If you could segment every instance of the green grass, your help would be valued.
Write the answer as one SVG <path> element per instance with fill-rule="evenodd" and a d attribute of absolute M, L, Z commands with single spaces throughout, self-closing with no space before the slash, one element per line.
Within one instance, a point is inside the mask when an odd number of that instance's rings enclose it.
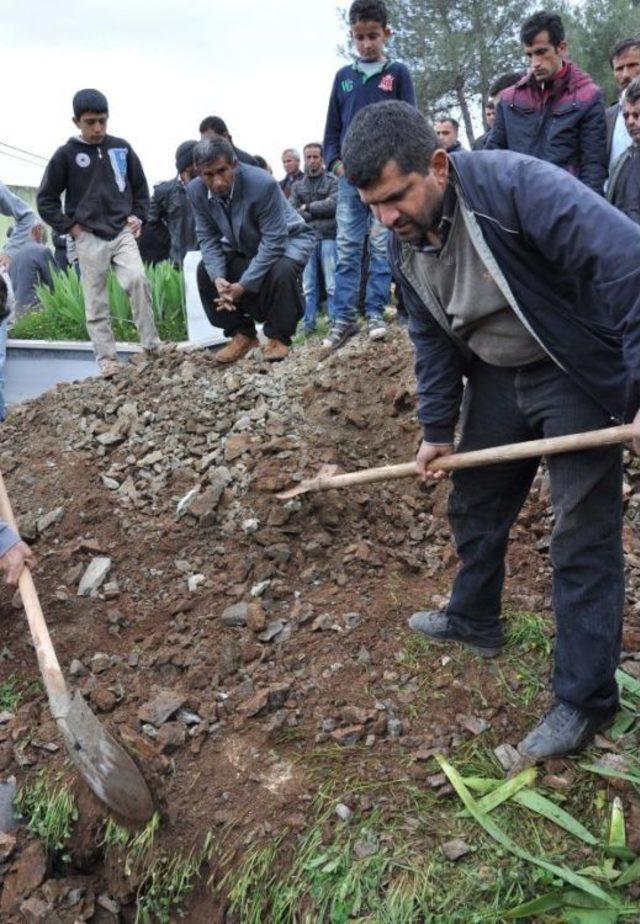
<path fill-rule="evenodd" d="M 16 675 L 12 675 L 0 684 L 0 711 L 9 711 L 14 712 L 18 706 L 21 699 L 21 694 L 20 689 L 21 683 L 19 679 Z"/>
<path fill-rule="evenodd" d="M 70 784 L 64 781 L 58 776 L 52 776 L 48 771 L 42 771 L 31 781 L 27 781 L 20 789 L 15 799 L 15 807 L 25 819 L 28 829 L 41 840 L 49 852 L 67 859 L 66 848 L 78 815 Z"/>
<path fill-rule="evenodd" d="M 64 272 L 55 272 L 53 279 L 53 287 L 38 286 L 36 292 L 42 308 L 17 319 L 11 331 L 11 336 L 20 339 L 89 340 L 85 324 L 84 299 L 80 278 L 71 267 Z M 145 271 L 151 287 L 153 313 L 161 340 L 184 341 L 187 335 L 185 309 L 184 279 L 182 271 L 174 269 L 167 261 L 154 266 L 146 266 Z M 139 339 L 132 317 L 129 299 L 119 284 L 114 273 L 110 272 L 108 278 L 108 292 L 113 333 L 116 340 L 135 341 Z"/>
<path fill-rule="evenodd" d="M 327 316 L 323 314 L 317 317 L 317 323 L 316 330 L 312 333 L 305 333 L 300 325 L 297 332 L 293 338 L 293 343 L 298 345 L 310 342 L 315 342 L 325 337 L 329 330 L 331 325 Z"/>

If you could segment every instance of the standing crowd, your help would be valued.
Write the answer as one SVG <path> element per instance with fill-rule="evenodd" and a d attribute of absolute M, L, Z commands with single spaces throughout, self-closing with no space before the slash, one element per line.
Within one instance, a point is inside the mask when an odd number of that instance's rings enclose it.
<path fill-rule="evenodd" d="M 108 377 L 118 369 L 105 285 L 111 266 L 129 295 L 142 346 L 151 358 L 160 350 L 141 253 L 162 254 L 178 266 L 190 250 L 200 250 L 197 280 L 202 306 L 212 326 L 223 330 L 229 342 L 214 355 L 217 364 L 232 364 L 258 346 L 256 324 L 263 324 L 265 360 L 285 359 L 299 323 L 313 332 L 324 299 L 330 321 L 324 351 L 335 351 L 361 330 L 360 312 L 372 341 L 386 338 L 385 312 L 393 276 L 415 349 L 419 416 L 424 431 L 416 468 L 423 480 L 433 477 L 428 463 L 457 449 L 470 450 L 600 428 L 634 418 L 634 448 L 640 451 L 640 37 L 621 38 L 609 56 L 620 98 L 606 110 L 601 89 L 569 59 L 562 19 L 543 10 L 523 23 L 520 34 L 528 70 L 496 77 L 484 113 L 486 131 L 469 152 L 462 147 L 457 119 L 445 113 L 431 126 L 418 111 L 410 71 L 384 51 L 391 32 L 382 0 L 354 0 L 349 11 L 350 36 L 357 56 L 335 74 L 323 139 L 283 151 L 284 178 L 277 183 L 263 159 L 238 149 L 223 119 L 210 115 L 199 124 L 200 139 L 181 142 L 176 151 L 176 176 L 157 186 L 150 201 L 141 163 L 128 142 L 107 133 L 108 102 L 98 90 L 80 90 L 73 99 L 73 120 L 79 132 L 53 154 L 37 196 L 40 214 L 58 235 L 65 236 L 84 286 L 87 324 L 101 371 Z M 523 757 L 534 761 L 578 750 L 611 721 L 619 704 L 615 673 L 620 652 L 624 583 L 622 545 L 622 449 L 616 446 L 548 459 L 555 524 L 551 544 L 556 641 L 552 707 L 518 746 Z M 446 608 L 412 614 L 410 628 L 434 642 L 464 644 L 485 658 L 498 656 L 505 642 L 501 603 L 509 531 L 527 496 L 540 460 L 534 459 L 457 472 L 452 481 L 449 516 L 460 564 Z M 13 277 L 17 250 L 33 237 L 31 219 L 0 187 L 0 209 L 13 213 L 17 224 L 4 256 Z M 1 282 L 0 297 L 8 302 L 9 283 Z"/>

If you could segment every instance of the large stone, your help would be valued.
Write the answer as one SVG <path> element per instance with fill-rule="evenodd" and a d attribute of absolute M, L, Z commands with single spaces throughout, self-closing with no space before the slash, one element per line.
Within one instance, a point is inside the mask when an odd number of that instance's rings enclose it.
<path fill-rule="evenodd" d="M 224 610 L 220 618 L 223 625 L 230 627 L 243 627 L 247 625 L 247 622 L 250 604 L 243 602 L 239 602 L 228 607 Z"/>
<path fill-rule="evenodd" d="M 470 852 L 471 848 L 465 841 L 460 838 L 455 838 L 442 844 L 441 847 L 443 853 L 446 858 L 451 861 L 456 861 Z"/>
<path fill-rule="evenodd" d="M 29 924 L 36 924 L 50 920 L 49 916 L 53 910 L 52 905 L 36 897 L 32 897 L 20 905 L 20 912 L 25 921 Z"/>
<path fill-rule="evenodd" d="M 78 596 L 95 596 L 104 582 L 111 568 L 112 564 L 111 558 L 103 556 L 93 558 L 82 577 L 77 592 Z"/>
<path fill-rule="evenodd" d="M 185 744 L 186 738 L 186 729 L 180 722 L 169 722 L 162 726 L 157 736 L 156 741 L 161 752 L 164 753 L 171 753 Z"/>
<path fill-rule="evenodd" d="M 13 831 L 18 825 L 13 808 L 13 802 L 16 791 L 16 782 L 15 777 L 11 777 L 5 782 L 0 783 L 0 834 Z"/>
<path fill-rule="evenodd" d="M 23 850 L 10 874 L 6 877 L 0 905 L 0 920 L 7 920 L 11 914 L 16 912 L 23 899 L 27 898 L 44 882 L 47 872 L 47 857 L 43 846 L 40 841 L 33 841 Z"/>
<path fill-rule="evenodd" d="M 37 524 L 38 532 L 41 534 L 45 532 L 50 526 L 61 521 L 64 515 L 64 507 L 60 506 L 52 510 L 38 519 Z"/>
<path fill-rule="evenodd" d="M 353 746 L 364 736 L 365 732 L 364 726 L 359 725 L 335 729 L 330 735 L 331 739 L 336 743 L 342 746 Z"/>
<path fill-rule="evenodd" d="M 164 724 L 185 702 L 187 698 L 185 695 L 172 691 L 161 691 L 154 699 L 149 701 L 141 706 L 138 712 L 138 717 L 141 722 L 148 723 L 158 727 Z"/>

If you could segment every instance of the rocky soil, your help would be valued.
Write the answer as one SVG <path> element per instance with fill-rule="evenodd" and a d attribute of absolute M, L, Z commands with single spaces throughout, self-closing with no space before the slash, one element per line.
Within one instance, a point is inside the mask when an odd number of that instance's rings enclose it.
<path fill-rule="evenodd" d="M 63 670 L 97 715 L 139 761 L 163 819 L 156 847 L 172 851 L 196 849 L 210 830 L 233 852 L 262 837 L 303 832 L 322 772 L 317 754 L 342 751 L 347 764 L 378 780 L 403 774 L 426 786 L 446 788 L 425 766 L 435 750 L 454 753 L 464 740 L 482 735 L 492 748 L 503 746 L 504 763 L 531 717 L 497 694 L 479 702 L 475 689 L 498 689 L 494 665 L 452 659 L 433 649 L 412 658 L 406 618 L 416 606 L 443 604 L 455 565 L 445 516 L 447 484 L 425 489 L 412 481 L 310 495 L 283 503 L 273 493 L 331 463 L 345 470 L 410 459 L 418 445 L 411 349 L 402 329 L 383 345 L 354 340 L 338 355 L 320 362 L 318 346 L 304 346 L 275 368 L 251 356 L 230 370 L 217 369 L 209 353 L 170 354 L 150 362 L 131 363 L 113 383 L 97 380 L 61 387 L 14 411 L 0 432 L 0 463 L 24 535 L 39 557 L 34 576 Z M 136 882 L 98 849 L 105 812 L 79 782 L 76 787 L 80 813 L 65 863 L 52 861 L 23 828 L 0 838 L 1 920 L 60 922 L 133 920 Z M 44 768 L 72 775 L 38 680 L 37 663 L 18 604 L 5 597 L 0 606 L 0 683 L 16 677 L 25 691 L 17 709 L 0 713 L 0 781 L 15 775 L 21 783 Z M 550 582 L 547 549 L 552 517 L 543 473 L 513 533 L 505 605 L 549 615 Z M 630 654 L 638 649 L 640 542 L 634 523 L 640 501 L 634 472 L 628 472 L 626 546 L 629 568 L 628 620 L 624 646 Z M 200 892 L 188 906 L 187 921 L 224 920 L 224 898 Z M 506 679 L 517 691 L 517 670 L 505 666 Z M 342 810 L 358 808 L 346 793 Z M 638 676 L 640 660 L 626 665 Z"/>

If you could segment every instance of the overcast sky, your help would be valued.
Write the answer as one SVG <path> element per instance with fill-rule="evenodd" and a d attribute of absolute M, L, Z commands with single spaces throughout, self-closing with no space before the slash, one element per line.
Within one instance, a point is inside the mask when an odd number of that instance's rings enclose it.
<path fill-rule="evenodd" d="M 109 132 L 127 139 L 140 156 L 150 185 L 173 176 L 175 147 L 183 140 L 196 137 L 199 120 L 209 114 L 223 116 L 239 148 L 266 156 L 278 178 L 282 175 L 281 149 L 321 138 L 332 79 L 342 62 L 337 50 L 346 37 L 337 10 L 349 4 L 338 0 L 275 0 L 52 0 L 0 0 L 3 75 L 0 110 L 0 141 L 47 157 L 76 130 L 70 121 L 72 94 L 81 87 L 95 87 L 106 93 L 110 108 Z M 9 184 L 39 185 L 43 169 L 5 155 L 8 150 L 0 145 L 0 179 Z"/>

